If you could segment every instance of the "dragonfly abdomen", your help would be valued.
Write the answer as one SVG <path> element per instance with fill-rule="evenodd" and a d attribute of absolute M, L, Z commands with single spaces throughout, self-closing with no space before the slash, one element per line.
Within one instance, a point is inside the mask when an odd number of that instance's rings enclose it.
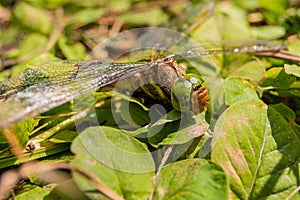
<path fill-rule="evenodd" d="M 174 83 L 180 78 L 184 77 L 185 73 L 182 67 L 176 63 L 175 59 L 165 58 L 157 61 L 153 66 L 153 67 L 146 70 L 136 75 L 137 79 L 137 83 L 140 87 L 141 90 L 151 98 L 156 101 L 167 106 L 171 106 L 171 100 L 170 102 L 171 93 L 171 89 Z"/>
<path fill-rule="evenodd" d="M 209 102 L 210 96 L 209 97 L 209 92 L 207 88 L 203 86 L 200 86 L 193 92 L 191 100 L 192 106 L 192 110 L 195 112 L 193 113 L 198 113 L 203 112 Z"/>

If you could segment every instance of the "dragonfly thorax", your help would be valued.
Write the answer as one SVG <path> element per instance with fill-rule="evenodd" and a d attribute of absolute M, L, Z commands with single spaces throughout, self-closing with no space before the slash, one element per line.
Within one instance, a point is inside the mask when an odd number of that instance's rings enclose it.
<path fill-rule="evenodd" d="M 142 97 L 141 92 L 145 94 L 144 102 L 149 102 L 153 103 L 153 100 L 171 109 L 175 108 L 176 110 L 187 111 L 191 111 L 194 113 L 198 113 L 203 111 L 207 104 L 209 99 L 208 91 L 206 87 L 202 86 L 203 80 L 195 76 L 192 76 L 188 74 L 186 76 L 184 69 L 177 63 L 175 59 L 167 57 L 153 63 L 153 67 L 148 69 L 143 72 L 137 73 L 133 78 L 139 89 L 135 93 L 137 97 Z"/>

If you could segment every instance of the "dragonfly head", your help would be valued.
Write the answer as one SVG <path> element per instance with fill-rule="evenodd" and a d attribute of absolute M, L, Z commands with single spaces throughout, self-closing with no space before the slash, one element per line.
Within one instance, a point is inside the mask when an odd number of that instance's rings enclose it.
<path fill-rule="evenodd" d="M 186 74 L 184 78 L 181 78 L 176 81 L 172 87 L 171 100 L 172 106 L 177 110 L 184 112 L 191 112 L 195 114 L 199 113 L 203 111 L 207 105 L 209 101 L 209 96 L 208 89 L 204 86 L 204 81 L 201 77 L 194 74 Z"/>

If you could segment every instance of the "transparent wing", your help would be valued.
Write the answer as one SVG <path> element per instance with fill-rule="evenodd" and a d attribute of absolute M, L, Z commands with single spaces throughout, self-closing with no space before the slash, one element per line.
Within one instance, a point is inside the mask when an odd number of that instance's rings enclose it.
<path fill-rule="evenodd" d="M 29 69 L 15 78 L 1 83 L 0 84 L 1 99 L 5 99 L 0 105 L 0 128 L 2 128 L 27 118 L 32 117 L 58 106 L 72 99 L 114 82 L 151 67 L 151 64 L 135 64 L 125 63 L 121 64 L 103 63 L 99 61 L 86 61 L 82 62 L 70 61 L 54 61 Z"/>
<path fill-rule="evenodd" d="M 175 52 L 173 57 L 178 59 L 183 58 L 192 58 L 204 56 L 208 56 L 220 54 L 227 54 L 246 53 L 269 52 L 276 52 L 286 48 L 281 42 L 274 41 L 260 40 L 253 40 L 249 41 L 230 41 L 215 43 L 212 42 L 199 44 L 194 42 L 190 45 L 191 44 L 185 45 L 176 45 L 169 50 Z"/>

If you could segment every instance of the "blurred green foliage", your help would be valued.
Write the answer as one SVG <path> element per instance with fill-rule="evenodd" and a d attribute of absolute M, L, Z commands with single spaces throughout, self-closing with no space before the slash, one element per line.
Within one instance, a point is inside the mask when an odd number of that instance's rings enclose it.
<path fill-rule="evenodd" d="M 8 142 L 1 131 L 0 138 L 1 155 L 0 166 L 4 173 L 8 168 L 29 160 L 41 159 L 45 162 L 71 162 L 74 168 L 87 170 L 85 177 L 73 168 L 64 182 L 44 183 L 32 175 L 21 189 L 12 191 L 20 199 L 32 198 L 33 193 L 36 199 L 61 197 L 68 194 L 60 194 L 59 189 L 69 187 L 76 191 L 70 198 L 83 197 L 94 199 L 110 196 L 104 193 L 108 191 L 125 199 L 146 199 L 153 194 L 156 199 L 172 198 L 176 199 L 227 198 L 238 199 L 284 199 L 293 194 L 298 199 L 300 194 L 291 193 L 299 187 L 300 133 L 300 78 L 299 63 L 291 63 L 278 59 L 267 59 L 246 54 L 220 55 L 208 58 L 214 61 L 213 67 L 203 57 L 203 62 L 196 63 L 197 70 L 186 63 L 182 63 L 190 73 L 203 72 L 210 92 L 211 102 L 206 112 L 200 114 L 197 118 L 186 116 L 182 117 L 178 111 L 173 111 L 152 117 L 152 111 L 138 99 L 130 98 L 124 95 L 101 91 L 96 94 L 96 114 L 91 114 L 79 122 L 87 127 L 95 125 L 89 122 L 98 119 L 103 126 L 87 128 L 78 136 L 72 117 L 71 101 L 43 114 L 40 118 L 23 121 L 14 126 L 16 137 L 23 146 L 29 141 L 33 140 L 42 146 L 38 150 L 24 153 L 27 157 L 14 157 L 9 150 Z M 13 76 L 29 67 L 39 65 L 51 60 L 84 60 L 100 42 L 122 31 L 140 27 L 162 26 L 186 33 L 198 42 L 262 39 L 279 40 L 288 45 L 288 50 L 292 53 L 300 55 L 300 5 L 299 1 L 279 0 L 238 0 L 216 1 L 213 6 L 212 1 L 196 0 L 192 1 L 178 0 L 174 1 L 120 0 L 105 1 L 101 0 L 71 0 L 1 0 L 0 5 L 0 53 L 1 57 L 0 76 L 1 81 Z M 106 164 L 131 168 L 134 166 L 154 168 L 154 162 L 160 161 L 164 150 L 170 145 L 174 148 L 171 157 L 183 152 L 187 152 L 180 157 L 181 161 L 167 166 L 156 176 L 157 180 L 153 181 L 154 171 L 140 174 L 123 172 L 109 168 Z M 115 156 L 110 152 L 105 152 L 105 142 L 100 138 L 105 138 L 133 153 L 146 153 L 146 159 L 129 160 L 122 154 Z M 202 159 L 200 147 L 209 136 L 208 127 L 214 132 L 218 142 L 211 141 L 215 147 L 207 157 L 210 161 Z M 97 180 L 107 188 L 100 193 L 93 184 Z M 124 102 L 130 102 L 131 113 L 127 113 Z M 177 130 L 182 121 L 188 122 L 181 130 Z M 87 142 L 93 151 L 89 152 L 86 147 Z M 184 145 L 191 141 L 190 147 L 186 149 Z M 45 139 L 40 135 L 52 135 Z M 94 155 L 101 156 L 97 160 Z M 70 148 L 76 157 L 70 153 Z"/>

